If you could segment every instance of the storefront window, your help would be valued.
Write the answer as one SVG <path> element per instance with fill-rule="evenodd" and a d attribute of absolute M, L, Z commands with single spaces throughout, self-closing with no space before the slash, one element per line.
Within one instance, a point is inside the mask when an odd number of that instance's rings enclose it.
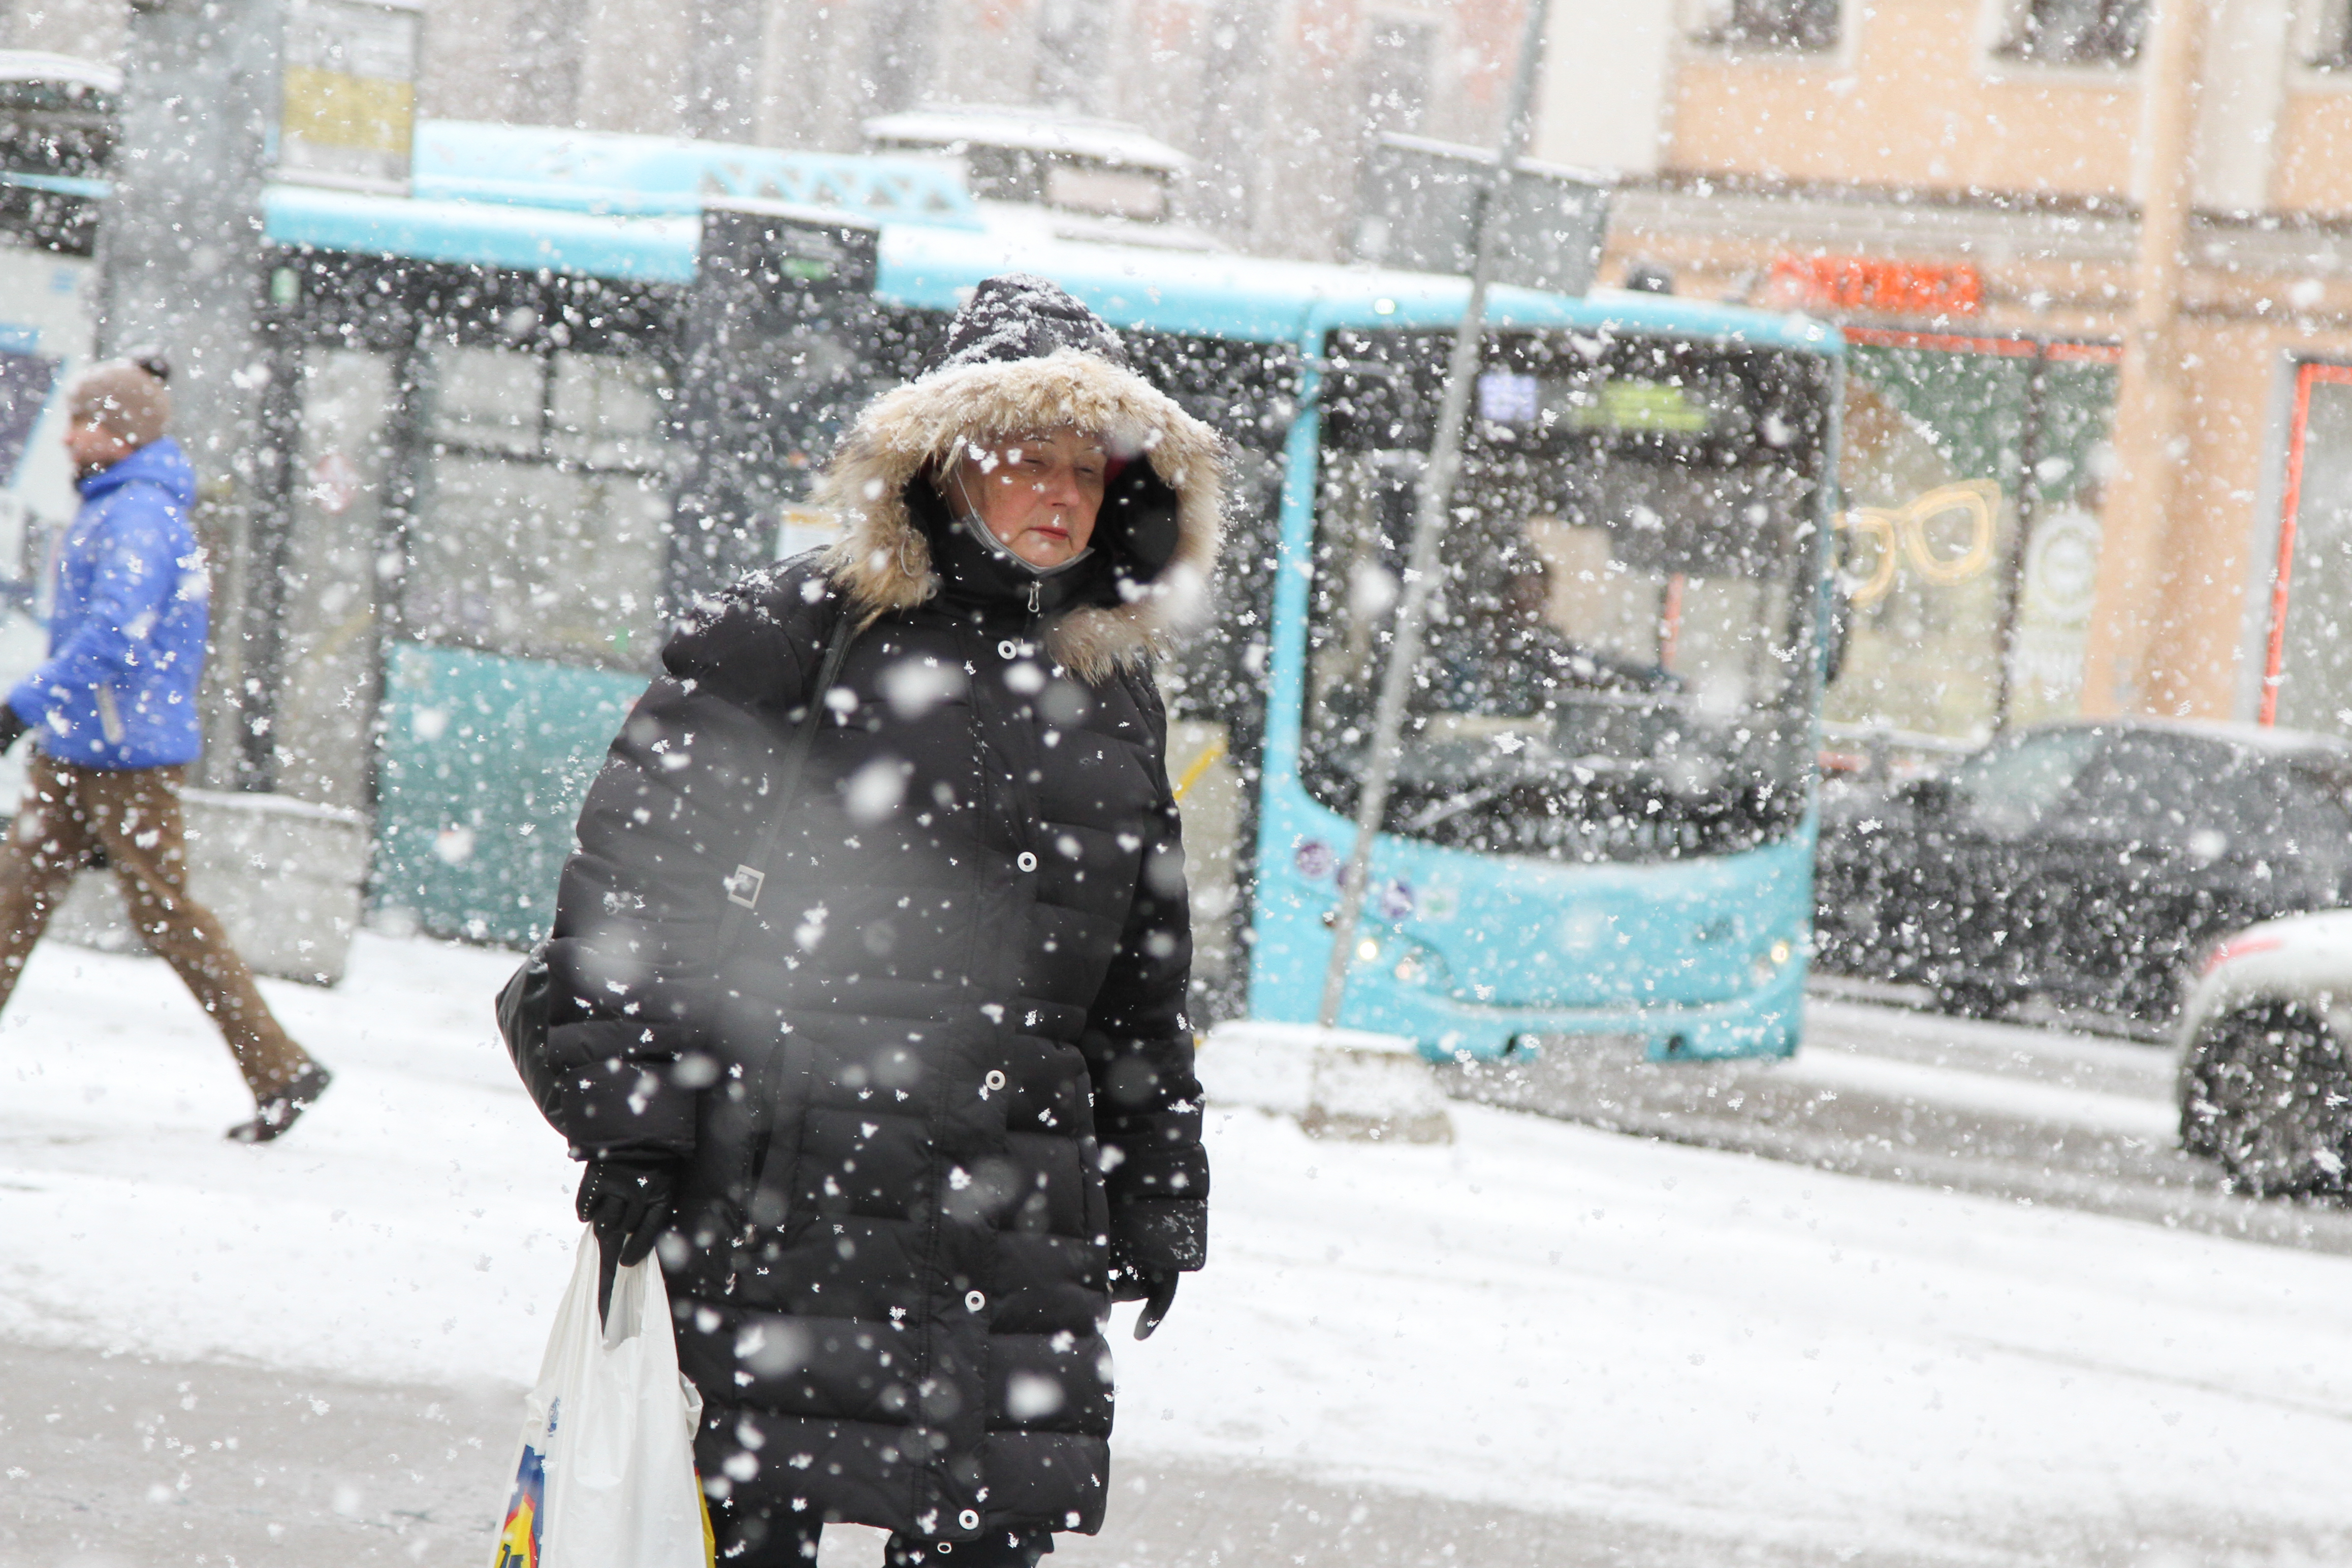
<path fill-rule="evenodd" d="M 2282 540 L 2286 592 L 2284 619 L 2273 631 L 2269 664 L 2272 692 L 2264 715 L 2289 727 L 2352 735 L 2352 368 L 2306 365 L 2302 371 L 2294 428 L 2292 531 Z"/>
<path fill-rule="evenodd" d="M 1841 478 L 1847 500 L 1840 531 L 1841 576 L 1849 612 L 1843 660 L 1825 708 L 1832 725 L 1976 741 L 2001 726 L 2072 714 L 2079 705 L 2082 652 L 2098 552 L 2098 519 L 2115 370 L 2101 358 L 2065 358 L 2027 341 L 1859 342 L 1849 352 Z"/>

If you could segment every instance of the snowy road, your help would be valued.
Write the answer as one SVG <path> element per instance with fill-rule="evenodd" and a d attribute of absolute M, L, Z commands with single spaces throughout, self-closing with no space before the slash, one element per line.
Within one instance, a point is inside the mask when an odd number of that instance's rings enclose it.
<path fill-rule="evenodd" d="M 2167 1047 L 2103 1036 L 1959 1019 L 1815 996 L 1808 1004 L 1806 1047 L 1790 1061 L 1649 1064 L 1624 1051 L 1563 1043 L 1535 1063 L 1478 1071 L 1455 1085 L 1459 1093 L 1584 1124 L 1706 1148 L 1745 1152 L 1826 1170 L 2080 1210 L 2284 1245 L 2352 1255 L 2352 1207 L 2252 1200 L 2226 1192 L 2217 1166 L 2179 1152 L 2171 1053 Z"/>
<path fill-rule="evenodd" d="M 1148 1346 L 1120 1339 L 1119 1500 L 1109 1533 L 1056 1555 L 1064 1568 L 1119 1563 L 2316 1563 L 2351 1560 L 2352 1259 L 1901 1181 L 1883 1181 L 1463 1104 L 1450 1148 L 1321 1144 L 1255 1112 L 1213 1115 L 1213 1260 Z M 238 1098 L 224 1053 L 160 965 L 57 946 L 38 953 L 0 1039 L 0 1564 L 478 1563 L 484 1558 L 511 1399 L 531 1370 L 569 1260 L 571 1167 L 511 1079 L 486 1016 L 509 956 L 367 937 L 339 991 L 271 987 L 291 1026 L 341 1073 L 336 1091 L 284 1145 L 252 1151 L 220 1141 Z M 1769 1086 L 1823 1107 L 1808 1130 L 1829 1137 L 1843 1107 L 1872 1100 L 1885 1151 L 1907 1147 L 1877 1119 L 1908 1095 L 1915 1124 L 1986 1126 L 1984 1148 L 2059 1123 L 2158 1149 L 2161 1105 L 2132 1064 L 2072 1041 L 1826 1009 L 1814 1051 Z"/>

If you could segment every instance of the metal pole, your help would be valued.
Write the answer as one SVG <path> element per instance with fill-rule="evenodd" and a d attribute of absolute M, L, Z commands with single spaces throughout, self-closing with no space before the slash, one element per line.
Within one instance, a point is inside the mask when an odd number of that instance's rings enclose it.
<path fill-rule="evenodd" d="M 1471 211 L 1472 256 L 1469 295 L 1454 340 L 1429 458 L 1418 486 L 1415 524 L 1391 646 L 1379 695 L 1369 768 L 1362 780 L 1351 852 L 1346 867 L 1319 1015 L 1322 1027 L 1335 1027 L 1339 1019 L 1364 902 L 1374 841 L 1382 821 L 1401 754 L 1403 724 L 1438 570 L 1438 556 L 1460 460 L 1471 391 L 1479 369 L 1493 240 L 1504 204 L 1500 200 L 1525 151 L 1533 90 L 1541 60 L 1549 0 L 1528 0 L 1522 45 L 1506 108 L 1502 140 L 1494 170 L 1474 194 Z"/>
<path fill-rule="evenodd" d="M 2143 711 L 2158 694 L 2145 689 L 2168 564 L 2165 557 L 2173 531 L 2184 399 L 2178 328 L 2184 249 L 2191 233 L 2194 179 L 2196 97 L 2210 0 L 2159 0 L 2149 19 L 2141 60 L 2142 93 L 2137 182 L 2142 217 L 2133 271 L 2133 301 L 2114 417 L 2115 480 L 2106 494 L 2096 592 L 2084 656 L 2083 711 L 2095 716 Z"/>
<path fill-rule="evenodd" d="M 2005 733 L 2010 727 L 2014 696 L 2014 667 L 2018 653 L 2025 564 L 2040 507 L 2040 483 L 2036 470 L 2043 456 L 2044 407 L 2050 343 L 2038 338 L 2027 381 L 2019 446 L 2021 476 L 2019 483 L 2014 537 L 2001 569 L 1996 636 L 1997 671 L 1993 727 L 1995 735 Z"/>

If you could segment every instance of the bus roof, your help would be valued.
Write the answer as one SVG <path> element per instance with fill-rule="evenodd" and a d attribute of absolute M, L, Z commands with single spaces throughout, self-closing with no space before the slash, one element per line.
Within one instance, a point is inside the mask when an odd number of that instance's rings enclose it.
<path fill-rule="evenodd" d="M 272 184 L 263 191 L 265 235 L 271 243 L 327 252 L 522 270 L 538 270 L 629 281 L 686 284 L 694 280 L 700 230 L 699 216 L 625 216 L 494 202 L 403 199 L 303 185 Z"/>
<path fill-rule="evenodd" d="M 1444 329 L 1458 321 L 1468 298 L 1465 278 L 1318 263 L 1050 239 L 1005 225 L 982 236 L 888 224 L 880 231 L 878 295 L 898 304 L 952 310 L 972 286 L 996 273 L 1019 269 L 1050 277 L 1119 328 L 1311 345 L 1331 328 Z M 1605 326 L 1839 354 L 1841 335 L 1809 319 L 1656 295 L 1600 289 L 1581 298 L 1499 287 L 1489 293 L 1488 319 L 1496 327 L 1597 329 Z"/>
<path fill-rule="evenodd" d="M 284 183 L 268 186 L 263 201 L 267 235 L 273 243 L 327 251 L 680 285 L 694 278 L 703 206 L 713 202 L 767 201 L 879 225 L 877 295 L 900 305 L 951 310 L 981 278 L 1013 269 L 1049 275 L 1119 328 L 1310 346 L 1334 327 L 1444 329 L 1458 319 L 1468 292 L 1463 278 L 1067 237 L 1039 211 L 973 202 L 948 171 L 927 160 L 793 152 L 675 139 L 426 120 L 417 130 L 411 195 L 404 198 Z M 1628 329 L 1837 354 L 1841 335 L 1811 319 L 1664 296 L 1599 290 L 1580 298 L 1503 287 L 1490 296 L 1489 317 L 1497 327 Z"/>

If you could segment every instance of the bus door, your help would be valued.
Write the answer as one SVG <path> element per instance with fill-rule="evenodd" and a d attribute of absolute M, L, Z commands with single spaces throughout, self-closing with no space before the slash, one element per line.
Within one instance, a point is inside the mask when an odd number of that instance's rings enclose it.
<path fill-rule="evenodd" d="M 437 933 L 480 940 L 525 941 L 541 928 L 581 791 L 657 651 L 675 475 L 676 300 L 656 286 L 417 262 L 288 253 L 270 275 L 277 362 L 271 389 L 285 471 L 236 614 L 259 643 L 246 671 L 268 706 L 246 710 L 247 780 L 320 802 L 375 808 L 374 903 Z"/>
<path fill-rule="evenodd" d="M 1192 1015 L 1197 1027 L 1247 1015 L 1251 910 L 1256 886 L 1256 847 L 1285 452 L 1297 409 L 1300 357 L 1291 345 L 1128 328 L 1121 334 L 1137 371 L 1227 440 L 1223 543 L 1208 592 L 1208 620 L 1198 632 L 1179 642 L 1159 671 L 1171 718 L 1169 768 L 1183 823 L 1193 938 Z"/>

